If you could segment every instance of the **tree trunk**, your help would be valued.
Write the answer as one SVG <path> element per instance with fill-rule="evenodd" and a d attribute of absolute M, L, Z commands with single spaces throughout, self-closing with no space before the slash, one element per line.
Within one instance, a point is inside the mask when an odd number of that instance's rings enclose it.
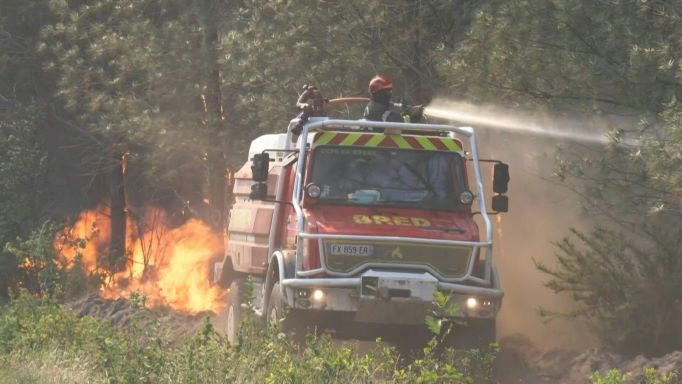
<path fill-rule="evenodd" d="M 411 3 L 410 12 L 405 12 L 407 19 L 405 25 L 411 25 L 414 42 L 410 54 L 412 61 L 411 65 L 404 68 L 403 72 L 407 80 L 406 88 L 409 90 L 412 97 L 412 102 L 416 104 L 425 104 L 431 101 L 433 89 L 429 75 L 431 72 L 424 60 L 428 55 L 428 48 L 424 45 L 423 38 L 424 19 L 421 1 Z"/>
<path fill-rule="evenodd" d="M 219 41 L 217 13 L 212 0 L 198 0 L 199 12 L 203 26 L 202 46 L 203 56 L 203 72 L 205 108 L 207 127 L 207 142 L 208 146 L 206 159 L 208 172 L 206 193 L 209 203 L 209 223 L 217 231 L 222 231 L 224 226 L 223 222 L 225 205 L 226 165 L 223 139 L 221 134 L 224 124 L 220 72 L 218 64 L 217 46 Z"/>
<path fill-rule="evenodd" d="M 125 264 L 126 240 L 126 203 L 124 181 L 124 164 L 122 164 L 112 167 L 107 176 L 107 182 L 109 190 L 110 199 L 110 215 L 111 233 L 109 245 L 109 254 L 108 267 L 111 272 L 116 272 L 121 270 Z M 118 163 L 123 160 L 123 155 L 117 154 L 114 160 Z"/>

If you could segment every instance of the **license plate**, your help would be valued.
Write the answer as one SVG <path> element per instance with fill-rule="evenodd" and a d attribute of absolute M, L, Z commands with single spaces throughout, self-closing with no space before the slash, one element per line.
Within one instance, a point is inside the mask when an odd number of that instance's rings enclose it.
<path fill-rule="evenodd" d="M 351 256 L 372 256 L 374 252 L 374 246 L 370 245 L 348 244 L 330 244 L 330 252 L 332 255 Z"/>

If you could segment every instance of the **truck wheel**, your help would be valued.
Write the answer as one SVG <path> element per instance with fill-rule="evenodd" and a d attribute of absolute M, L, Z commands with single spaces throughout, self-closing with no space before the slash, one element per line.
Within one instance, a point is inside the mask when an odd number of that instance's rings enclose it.
<path fill-rule="evenodd" d="M 447 337 L 447 345 L 459 349 L 485 349 L 492 343 L 496 341 L 496 323 L 495 319 L 469 319 L 466 326 L 456 326 Z"/>
<path fill-rule="evenodd" d="M 275 282 L 271 291 L 268 305 L 267 316 L 268 322 L 284 333 L 293 333 L 301 338 L 305 336 L 300 330 L 305 331 L 306 325 L 304 321 L 303 314 L 291 308 L 287 308 L 280 291 L 280 282 Z"/>
<path fill-rule="evenodd" d="M 286 331 L 283 326 L 285 322 L 284 310 L 285 306 L 283 300 L 280 290 L 280 282 L 275 282 L 271 290 L 268 306 L 267 313 L 268 322 L 282 330 Z"/>
<path fill-rule="evenodd" d="M 230 285 L 229 291 L 227 312 L 226 317 L 227 326 L 226 333 L 229 344 L 231 345 L 235 344 L 243 315 L 243 310 L 241 306 L 244 301 L 244 279 L 234 279 Z"/>

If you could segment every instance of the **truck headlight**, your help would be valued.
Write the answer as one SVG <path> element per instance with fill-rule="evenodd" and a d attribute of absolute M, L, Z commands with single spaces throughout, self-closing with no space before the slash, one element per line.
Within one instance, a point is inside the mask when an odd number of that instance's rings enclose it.
<path fill-rule="evenodd" d="M 474 198 L 472 192 L 468 191 L 463 191 L 460 195 L 460 202 L 463 204 L 467 205 L 472 203 Z"/>
<path fill-rule="evenodd" d="M 311 198 L 316 199 L 320 197 L 321 195 L 321 187 L 313 183 L 311 183 L 306 186 L 305 191 L 307 195 Z"/>
<path fill-rule="evenodd" d="M 477 299 L 473 297 L 469 297 L 466 301 L 466 305 L 468 309 L 474 309 L 478 307 L 479 303 Z"/>
<path fill-rule="evenodd" d="M 312 294 L 312 298 L 314 301 L 319 302 L 323 300 L 325 296 L 324 292 L 323 291 L 319 289 L 315 289 Z"/>

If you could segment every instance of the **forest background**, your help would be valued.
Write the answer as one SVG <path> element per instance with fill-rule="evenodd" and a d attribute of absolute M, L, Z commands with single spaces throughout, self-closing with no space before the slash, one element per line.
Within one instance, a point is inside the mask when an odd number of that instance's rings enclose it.
<path fill-rule="evenodd" d="M 656 354 L 682 348 L 682 106 L 682 3 L 673 1 L 489 0 L 380 1 L 54 0 L 44 1 L 0 0 L 0 244 L 8 244 L 0 256 L 0 293 L 6 296 L 26 279 L 17 245 L 42 229 L 47 220 L 60 222 L 105 201 L 109 204 L 112 233 L 107 267 L 115 271 L 125 258 L 126 216 L 143 215 L 145 206 L 162 206 L 177 223 L 198 216 L 220 232 L 224 222 L 231 173 L 243 162 L 250 140 L 264 133 L 281 132 L 296 113 L 293 105 L 303 83 L 316 84 L 327 97 L 364 96 L 368 79 L 378 73 L 391 75 L 396 85 L 394 94 L 409 103 L 427 105 L 436 98 L 499 106 L 528 116 L 610 116 L 604 147 L 568 147 L 557 153 L 553 180 L 572 191 L 588 225 L 582 230 L 569 230 L 555 241 L 556 262 L 537 266 L 547 274 L 549 289 L 568 294 L 575 305 L 568 315 L 585 318 L 602 342 L 622 351 Z"/>

